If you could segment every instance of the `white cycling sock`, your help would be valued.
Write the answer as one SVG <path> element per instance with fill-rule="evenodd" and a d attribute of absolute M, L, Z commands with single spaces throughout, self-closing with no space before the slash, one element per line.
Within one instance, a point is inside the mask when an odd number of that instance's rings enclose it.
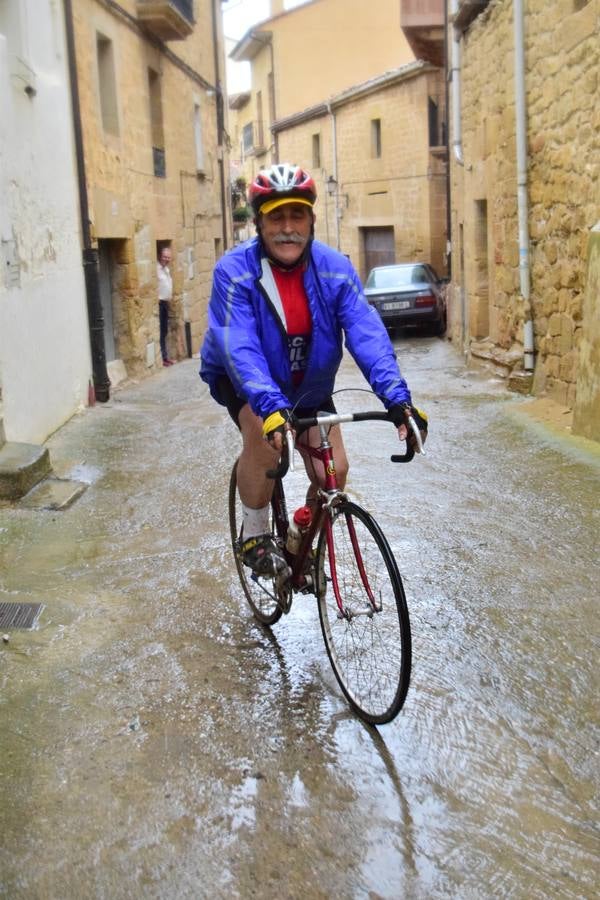
<path fill-rule="evenodd" d="M 245 539 L 270 532 L 270 504 L 261 509 L 253 509 L 242 504 L 243 516 L 243 539 Z"/>

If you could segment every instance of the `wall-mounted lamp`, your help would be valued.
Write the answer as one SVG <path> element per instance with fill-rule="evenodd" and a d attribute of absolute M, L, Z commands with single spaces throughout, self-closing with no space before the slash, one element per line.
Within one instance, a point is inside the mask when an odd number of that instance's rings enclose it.
<path fill-rule="evenodd" d="M 330 175 L 326 181 L 326 187 L 328 195 L 332 197 L 336 194 L 337 188 L 337 182 L 333 175 Z"/>

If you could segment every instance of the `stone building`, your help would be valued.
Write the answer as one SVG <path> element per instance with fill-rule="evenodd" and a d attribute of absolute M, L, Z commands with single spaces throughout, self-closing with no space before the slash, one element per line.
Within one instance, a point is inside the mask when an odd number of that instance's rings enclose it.
<path fill-rule="evenodd" d="M 499 370 L 574 411 L 574 430 L 600 440 L 600 301 L 598 291 L 598 234 L 592 230 L 600 219 L 600 106 L 597 101 L 600 66 L 600 0 L 528 0 L 527 4 L 505 0 L 451 0 L 449 10 L 452 126 L 451 183 L 452 209 L 452 334 L 471 354 L 490 360 Z"/>
<path fill-rule="evenodd" d="M 284 13 L 282 0 L 271 5 L 271 18 L 249 30 L 229 55 L 235 60 L 251 63 L 252 89 L 231 99 L 234 173 L 242 173 L 247 180 L 274 161 L 289 160 L 306 165 L 316 178 L 319 190 L 316 236 L 349 255 L 364 278 L 372 264 L 415 259 L 428 260 L 441 272 L 445 270 L 446 230 L 445 144 L 445 94 L 442 70 L 443 54 L 433 64 L 418 61 L 403 30 L 405 13 L 399 0 L 378 0 L 376 12 L 361 0 L 314 0 Z M 444 43 L 438 14 L 439 45 Z"/>
<path fill-rule="evenodd" d="M 92 243 L 98 252 L 105 352 L 112 381 L 126 374 L 139 376 L 160 364 L 156 268 L 158 249 L 169 244 L 173 253 L 174 304 L 172 308 L 169 355 L 176 359 L 196 352 L 200 343 L 213 265 L 229 244 L 228 167 L 224 144 L 225 123 L 221 82 L 225 65 L 219 1 L 189 0 L 73 0 L 73 14 L 79 96 Z"/>
<path fill-rule="evenodd" d="M 314 105 L 352 85 L 362 82 L 414 60 L 414 56 L 400 26 L 399 0 L 377 0 L 377 16 L 364 0 L 313 0 L 290 10 L 284 10 L 284 0 L 271 0 L 271 17 L 248 30 L 229 55 L 236 62 L 247 61 L 251 66 L 252 86 L 244 102 L 236 104 L 237 128 L 241 140 L 232 147 L 232 159 L 240 163 L 248 180 L 260 169 L 281 158 L 277 146 L 277 136 L 271 130 L 273 123 Z"/>
<path fill-rule="evenodd" d="M 443 83 L 443 71 L 427 63 L 415 61 L 332 96 L 325 102 L 273 123 L 273 131 L 278 140 L 280 159 L 303 160 L 316 176 L 319 192 L 316 214 L 316 236 L 350 256 L 363 280 L 373 266 L 399 261 L 426 260 L 441 274 L 445 271 L 446 187 L 445 167 Z"/>

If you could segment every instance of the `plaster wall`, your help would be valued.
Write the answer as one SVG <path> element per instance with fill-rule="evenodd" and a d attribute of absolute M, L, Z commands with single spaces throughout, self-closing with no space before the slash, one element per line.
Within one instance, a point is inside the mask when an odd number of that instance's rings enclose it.
<path fill-rule="evenodd" d="M 2 200 L 0 218 L 0 374 L 4 428 L 8 441 L 41 443 L 86 403 L 91 369 L 85 288 L 82 265 L 76 173 L 73 144 L 62 4 L 24 0 L 19 4 L 5 4 L 0 11 L 0 190 Z"/>
<path fill-rule="evenodd" d="M 377 0 L 376 7 L 363 0 L 318 0 L 271 20 L 265 27 L 273 31 L 274 41 L 277 117 L 282 118 L 319 102 L 333 94 L 414 60 L 414 55 L 400 27 L 400 0 Z"/>

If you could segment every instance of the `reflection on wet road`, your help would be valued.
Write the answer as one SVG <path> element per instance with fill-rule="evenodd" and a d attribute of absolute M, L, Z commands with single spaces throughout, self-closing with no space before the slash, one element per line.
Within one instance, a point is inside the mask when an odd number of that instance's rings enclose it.
<path fill-rule="evenodd" d="M 386 461 L 399 448 L 388 425 L 370 424 L 344 430 L 351 463 L 350 494 L 375 514 L 391 542 L 405 581 L 413 632 L 413 678 L 407 702 L 397 721 L 375 732 L 351 716 L 328 666 L 313 599 L 301 596 L 272 633 L 255 624 L 244 604 L 227 543 L 226 490 L 236 431 L 197 383 L 196 362 L 186 362 L 117 393 L 107 408 L 96 407 L 72 421 L 49 441 L 56 472 L 90 482 L 84 497 L 64 513 L 0 507 L 0 599 L 44 602 L 39 631 L 13 633 L 0 654 L 0 760 L 5 800 L 0 810 L 0 895 L 24 897 L 462 897 L 591 898 L 597 894 L 599 736 L 597 710 L 599 458 L 576 453 L 568 442 L 547 439 L 514 412 L 515 398 L 489 373 L 469 371 L 450 346 L 436 339 L 418 338 L 396 342 L 415 400 L 431 414 L 428 456 L 404 467 Z M 363 407 L 370 398 L 354 390 L 337 396 L 338 409 Z M 359 389 L 364 382 L 348 361 L 338 386 Z M 296 472 L 287 479 L 291 497 L 303 495 L 304 479 Z"/>

